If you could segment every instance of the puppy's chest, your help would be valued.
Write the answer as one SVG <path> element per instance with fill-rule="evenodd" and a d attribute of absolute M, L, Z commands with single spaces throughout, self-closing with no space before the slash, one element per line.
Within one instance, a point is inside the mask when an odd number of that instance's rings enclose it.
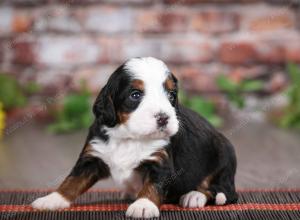
<path fill-rule="evenodd" d="M 94 151 L 92 154 L 100 158 L 109 166 L 111 175 L 115 182 L 121 185 L 130 180 L 131 177 L 135 168 L 139 166 L 142 161 L 147 159 L 155 152 L 164 147 L 168 144 L 167 140 L 144 141 L 134 140 L 110 140 L 107 144 L 99 140 L 94 140 L 90 142 L 92 146 Z"/>

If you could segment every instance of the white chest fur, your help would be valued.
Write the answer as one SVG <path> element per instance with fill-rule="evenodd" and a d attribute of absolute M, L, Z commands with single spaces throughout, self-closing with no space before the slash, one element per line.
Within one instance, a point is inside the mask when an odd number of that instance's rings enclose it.
<path fill-rule="evenodd" d="M 100 158 L 109 166 L 111 175 L 113 179 L 117 184 L 122 185 L 129 180 L 135 168 L 144 160 L 150 157 L 150 155 L 162 148 L 168 144 L 168 140 L 134 140 L 130 139 L 126 140 L 120 139 L 110 139 L 108 143 L 102 141 L 97 139 L 93 139 L 90 143 L 94 151 L 93 151 L 92 155 Z"/>

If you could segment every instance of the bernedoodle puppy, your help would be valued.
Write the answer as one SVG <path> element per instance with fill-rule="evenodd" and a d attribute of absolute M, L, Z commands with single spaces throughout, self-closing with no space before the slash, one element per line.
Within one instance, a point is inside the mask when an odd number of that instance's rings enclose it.
<path fill-rule="evenodd" d="M 96 99 L 93 109 L 95 120 L 91 126 L 83 149 L 73 169 L 56 191 L 33 202 L 32 206 L 37 209 L 48 210 L 54 210 L 68 207 L 78 196 L 86 191 L 98 181 L 110 177 L 123 189 L 124 194 L 135 200 L 127 209 L 126 216 L 150 218 L 160 216 L 159 208 L 162 203 L 178 203 L 183 207 L 190 208 L 203 207 L 207 204 L 223 205 L 237 202 L 238 197 L 235 188 L 236 156 L 232 145 L 224 136 L 217 131 L 203 118 L 196 113 L 184 107 L 178 103 L 177 93 L 178 91 L 176 78 L 162 61 L 151 57 L 130 59 L 120 66 L 111 76 Z"/>

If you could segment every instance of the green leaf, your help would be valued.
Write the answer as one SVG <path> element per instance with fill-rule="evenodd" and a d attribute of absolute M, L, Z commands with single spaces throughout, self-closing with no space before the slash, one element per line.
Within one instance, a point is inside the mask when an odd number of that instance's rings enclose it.
<path fill-rule="evenodd" d="M 185 102 L 181 104 L 183 104 L 187 107 L 199 114 L 205 118 L 214 126 L 219 127 L 223 124 L 223 120 L 216 114 L 215 107 L 214 103 L 200 96 L 195 96 L 189 97 L 185 95 L 184 100 Z"/>
<path fill-rule="evenodd" d="M 200 97 L 192 97 L 190 100 L 190 108 L 197 112 L 198 113 L 204 116 L 204 117 L 208 117 L 210 115 L 214 113 L 215 109 L 214 110 L 214 105 L 213 103 L 206 100 Z"/>
<path fill-rule="evenodd" d="M 206 119 L 214 126 L 217 127 L 221 127 L 223 124 L 223 119 L 218 116 L 214 115 Z"/>
<path fill-rule="evenodd" d="M 241 86 L 241 90 L 245 92 L 253 92 L 258 91 L 262 89 L 264 85 L 262 81 L 256 80 L 246 80 L 242 82 Z"/>
<path fill-rule="evenodd" d="M 289 119 L 288 115 L 296 117 L 297 115 L 296 111 L 297 112 L 300 111 L 300 69 L 298 65 L 291 63 L 289 63 L 287 67 L 291 80 L 291 84 L 288 88 L 287 91 L 287 95 L 289 100 L 288 109 L 291 111 L 287 111 L 285 114 L 285 119 L 281 119 L 285 122 L 282 123 L 285 124 L 292 126 L 291 120 L 287 120 Z"/>
<path fill-rule="evenodd" d="M 54 133 L 67 133 L 76 129 L 76 124 L 74 122 L 70 121 L 59 121 L 59 122 L 49 125 L 48 128 L 47 128 L 49 132 Z"/>
<path fill-rule="evenodd" d="M 232 94 L 228 94 L 228 97 L 231 102 L 238 108 L 240 109 L 244 108 L 245 104 L 245 100 L 243 96 L 242 96 L 237 93 L 230 93 Z"/>
<path fill-rule="evenodd" d="M 65 133 L 89 127 L 91 125 L 93 118 L 91 111 L 90 93 L 83 89 L 78 92 L 74 94 L 68 95 L 64 97 L 62 109 L 59 110 L 56 114 L 56 122 L 48 127 L 50 132 L 59 133 Z"/>
<path fill-rule="evenodd" d="M 41 87 L 37 84 L 34 82 L 28 82 L 25 86 L 24 88 L 25 92 L 29 93 L 30 94 L 34 94 L 40 91 L 41 89 Z"/>
<path fill-rule="evenodd" d="M 239 87 L 238 84 L 237 84 L 224 75 L 221 75 L 216 78 L 216 82 L 219 88 L 222 90 L 230 92 L 236 91 L 238 88 Z"/>
<path fill-rule="evenodd" d="M 293 63 L 289 63 L 287 67 L 288 71 L 289 74 L 293 83 L 300 84 L 300 69 L 298 65 Z"/>
<path fill-rule="evenodd" d="M 24 106 L 27 102 L 27 99 L 23 93 L 22 89 L 18 82 L 13 77 L 6 75 L 1 75 L 0 73 L 0 100 L 3 104 L 5 109 L 8 110 L 16 107 L 20 107 Z"/>

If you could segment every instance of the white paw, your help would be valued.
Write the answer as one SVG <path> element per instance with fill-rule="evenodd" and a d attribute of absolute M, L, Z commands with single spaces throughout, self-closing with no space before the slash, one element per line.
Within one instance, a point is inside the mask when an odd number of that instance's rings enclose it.
<path fill-rule="evenodd" d="M 215 200 L 216 205 L 224 205 L 225 204 L 227 199 L 224 193 L 220 192 L 221 193 L 217 193 Z"/>
<path fill-rule="evenodd" d="M 33 208 L 43 210 L 54 210 L 66 208 L 70 207 L 70 202 L 63 197 L 63 196 L 56 192 L 54 192 L 44 197 L 42 197 L 37 199 L 31 204 Z"/>
<path fill-rule="evenodd" d="M 158 207 L 152 202 L 149 199 L 143 198 L 137 200 L 129 206 L 126 212 L 126 216 L 128 217 L 139 218 L 148 218 L 159 217 L 160 214 L 159 211 Z"/>
<path fill-rule="evenodd" d="M 200 192 L 196 191 L 192 191 L 188 193 L 181 196 L 179 203 L 182 207 L 189 208 L 199 208 L 204 207 L 207 201 L 207 199 L 206 195 Z"/>

